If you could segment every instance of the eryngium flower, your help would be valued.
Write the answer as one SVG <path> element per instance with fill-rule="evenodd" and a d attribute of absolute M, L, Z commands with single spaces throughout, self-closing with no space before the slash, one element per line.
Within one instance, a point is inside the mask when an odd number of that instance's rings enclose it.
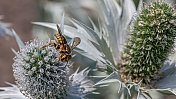
<path fill-rule="evenodd" d="M 69 99 L 85 99 L 86 95 L 91 94 L 89 93 L 93 93 L 94 90 L 96 89 L 89 86 L 93 86 L 92 80 L 88 79 L 88 75 L 89 71 L 87 67 L 86 69 L 83 70 L 78 73 L 78 68 L 76 72 L 69 76 L 69 81 L 70 81 L 68 89 L 68 95 L 64 98 Z M 7 99 L 5 98 L 12 99 L 26 99 L 26 98 L 20 91 L 16 85 L 10 83 L 6 83 L 12 86 L 10 87 L 0 87 L 0 90 L 3 90 L 1 91 L 0 92 L 0 98 Z M 46 97 L 43 97 L 42 99 L 47 99 L 45 98 L 49 99 Z M 52 98 L 48 98 L 50 99 L 52 99 Z M 54 99 L 56 99 L 55 97 Z"/>
<path fill-rule="evenodd" d="M 77 99 L 84 99 L 85 96 L 91 93 L 94 93 L 92 92 L 96 89 L 90 86 L 93 86 L 93 82 L 89 79 L 88 78 L 88 74 L 90 70 L 87 69 L 89 68 L 85 68 L 85 69 L 81 71 L 78 73 L 79 68 L 78 70 L 77 68 L 77 71 L 71 75 L 69 77 L 70 82 L 69 91 L 68 90 L 69 95 L 67 99 L 74 99 L 72 98 Z"/>
<path fill-rule="evenodd" d="M 131 33 L 129 41 L 127 43 L 126 47 L 122 56 L 122 63 L 119 67 L 120 71 L 122 74 L 123 79 L 127 79 L 131 78 L 134 82 L 139 82 L 141 79 L 144 84 L 148 84 L 153 80 L 157 79 L 157 74 L 158 76 L 160 70 L 163 66 L 165 61 L 172 50 L 173 48 L 176 35 L 176 15 L 174 11 L 174 8 L 172 7 L 168 4 L 164 2 L 161 2 L 157 1 L 159 2 L 154 2 L 144 8 L 138 16 Z"/>
<path fill-rule="evenodd" d="M 40 49 L 40 48 L 47 43 L 43 42 L 39 42 L 38 40 L 34 39 L 33 41 L 29 42 L 27 42 L 24 48 L 21 48 L 17 55 L 17 56 L 14 57 L 14 61 L 15 61 L 13 65 L 14 77 L 15 75 L 16 82 L 21 92 L 27 97 L 35 99 L 59 99 L 63 98 L 67 96 L 67 92 L 69 85 L 68 86 L 69 82 L 68 72 L 69 70 L 65 63 L 61 62 L 62 61 L 57 62 L 58 53 L 55 49 L 54 47 L 47 47 L 43 49 Z"/>

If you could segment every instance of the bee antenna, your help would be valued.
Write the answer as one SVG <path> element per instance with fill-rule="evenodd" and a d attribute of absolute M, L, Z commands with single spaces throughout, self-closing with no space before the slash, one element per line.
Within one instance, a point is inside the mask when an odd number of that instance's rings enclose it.
<path fill-rule="evenodd" d="M 58 24 L 56 24 L 58 31 L 59 34 L 61 34 L 61 32 L 60 28 Z"/>

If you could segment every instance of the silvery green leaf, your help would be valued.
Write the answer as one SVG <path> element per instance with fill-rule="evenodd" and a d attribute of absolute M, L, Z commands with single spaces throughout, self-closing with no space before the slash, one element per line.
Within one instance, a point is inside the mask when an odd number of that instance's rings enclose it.
<path fill-rule="evenodd" d="M 99 32 L 98 28 L 97 27 L 94 23 L 92 19 L 89 17 L 89 19 L 91 23 L 91 24 L 93 27 L 94 32 L 97 33 L 98 37 L 101 38 L 102 36 L 102 32 Z M 101 26 L 100 29 L 101 31 Z M 98 21 L 99 21 L 99 20 L 98 19 Z M 100 23 L 99 24 L 100 26 Z"/>
<path fill-rule="evenodd" d="M 11 49 L 12 51 L 17 57 L 18 53 L 12 48 Z"/>
<path fill-rule="evenodd" d="M 138 6 L 137 10 L 133 15 L 131 19 L 130 24 L 129 25 L 131 31 L 134 24 L 136 21 L 137 17 L 141 12 L 143 8 L 143 0 L 140 0 Z"/>
<path fill-rule="evenodd" d="M 141 93 L 141 95 L 142 97 L 146 97 L 144 99 L 162 99 L 164 95 L 165 96 L 165 95 L 174 95 L 176 93 L 169 89 L 143 89 L 144 92 Z M 140 99 L 140 98 L 139 98 Z M 143 99 L 143 98 L 142 99 Z"/>
<path fill-rule="evenodd" d="M 142 11 L 143 7 L 143 0 L 140 0 L 138 5 L 137 12 L 138 14 Z"/>
<path fill-rule="evenodd" d="M 141 95 L 136 99 L 152 99 L 150 98 L 145 97 L 147 96 L 142 95 Z"/>
<path fill-rule="evenodd" d="M 168 88 L 169 89 L 151 89 L 148 91 L 156 91 L 164 94 L 171 95 L 176 95 L 176 90 Z"/>
<path fill-rule="evenodd" d="M 98 44 L 97 39 L 99 37 L 93 34 L 94 30 L 93 30 L 84 24 L 74 19 L 70 20 L 74 25 L 77 29 L 79 31 L 85 34 L 81 34 L 87 36 L 88 40 L 90 40 L 95 43 Z"/>
<path fill-rule="evenodd" d="M 97 58 L 95 57 L 90 54 L 85 52 L 86 51 L 82 51 L 75 49 L 73 50 L 88 58 L 94 60 Z"/>
<path fill-rule="evenodd" d="M 125 0 L 124 2 L 120 2 L 122 3 L 122 8 L 114 1 L 116 0 L 103 0 L 105 1 L 99 0 L 100 5 L 101 4 L 104 4 L 106 8 L 105 9 L 102 5 L 101 8 L 103 18 L 102 21 L 104 21 L 104 27 L 107 34 L 106 35 L 108 36 L 104 36 L 107 44 L 110 46 L 113 54 L 114 61 L 115 63 L 119 60 L 120 56 L 120 51 L 122 51 L 122 47 L 126 38 L 127 28 L 130 21 L 132 17 L 132 12 L 133 14 L 136 10 L 135 11 L 135 6 L 132 0 Z"/>
<path fill-rule="evenodd" d="M 32 24 L 34 24 L 43 26 L 53 29 L 57 31 L 57 29 L 56 24 L 47 22 L 32 22 Z"/>
<path fill-rule="evenodd" d="M 125 33 L 126 32 L 128 32 L 126 30 L 129 24 L 131 20 L 131 19 L 136 12 L 136 8 L 134 3 L 133 0 L 124 0 L 122 7 L 123 5 L 122 10 L 122 12 L 120 18 L 122 19 L 120 19 L 122 27 L 119 29 L 121 29 L 123 30 L 120 30 L 123 38 L 122 39 L 122 41 L 120 42 L 124 43 L 123 39 L 126 40 L 124 39 L 125 37 L 123 36 L 127 36 L 125 35 L 123 35 L 127 33 Z M 142 6 L 137 7 L 140 9 L 142 9 L 140 7 Z M 122 29 L 126 29 L 124 30 Z M 124 31 L 124 32 L 124 33 L 122 32 Z"/>
<path fill-rule="evenodd" d="M 3 90 L 1 91 L 0 92 L 0 99 L 27 99 L 25 97 L 20 91 L 16 85 L 12 84 L 7 82 L 7 84 L 11 86 L 12 87 L 0 87 L 0 90 Z"/>
<path fill-rule="evenodd" d="M 12 30 L 12 32 L 15 38 L 20 49 L 23 48 L 24 48 L 24 44 L 20 38 L 14 30 Z"/>
<path fill-rule="evenodd" d="M 106 87 L 106 89 L 107 93 L 106 92 L 104 93 L 104 91 L 100 92 L 104 94 L 106 94 L 108 95 L 104 95 L 106 96 L 105 99 L 107 98 L 108 99 L 120 99 L 120 97 L 124 91 L 122 91 L 123 89 L 127 90 L 127 94 L 129 94 L 129 91 L 126 87 L 124 83 L 120 81 L 119 77 L 118 72 L 114 71 L 114 72 L 107 76 L 103 79 L 94 84 L 94 88 L 95 87 L 99 88 Z M 111 93 L 110 96 L 108 93 Z"/>
<path fill-rule="evenodd" d="M 75 28 L 71 26 L 65 25 L 64 28 L 65 26 L 64 31 L 64 35 L 70 38 L 73 38 L 77 36 L 78 37 L 83 37 L 81 38 L 85 37 L 84 38 L 86 37 L 86 40 L 90 40 L 94 42 L 94 41 L 91 37 L 87 31 L 86 33 L 86 31 L 83 27 L 79 26 L 76 22 L 76 20 L 71 22 L 78 28 Z M 40 22 L 33 22 L 33 24 L 44 26 L 55 30 L 57 31 L 56 24 L 54 23 Z"/>
<path fill-rule="evenodd" d="M 89 39 L 88 37 L 88 41 L 87 44 L 88 42 L 91 46 L 90 45 L 90 49 L 86 46 L 84 45 L 81 49 L 85 51 L 87 53 L 93 57 L 94 57 L 94 60 L 99 61 L 99 60 L 105 62 L 106 60 L 106 59 L 110 61 L 112 62 L 110 63 L 114 63 L 112 56 L 111 57 L 107 57 L 113 54 L 110 54 L 111 52 L 108 46 L 107 46 L 105 41 L 104 38 L 103 38 L 98 35 L 102 35 L 102 33 L 99 33 L 101 32 L 97 30 L 97 26 L 96 28 L 93 22 L 92 23 L 92 24 L 95 30 L 93 30 L 87 26 L 80 22 L 75 20 L 72 21 L 72 22 L 80 31 L 84 29 L 84 31 L 85 31 L 83 35 L 85 35 L 86 32 L 90 37 Z M 92 39 L 92 40 L 90 39 L 91 37 Z M 83 40 L 85 40 L 84 38 Z"/>
<path fill-rule="evenodd" d="M 104 21 L 106 32 L 105 32 L 106 34 L 104 35 L 107 35 L 105 39 L 108 46 L 111 46 L 112 45 L 116 47 L 110 49 L 114 51 L 112 52 L 115 52 L 114 56 L 115 54 L 116 56 L 118 52 L 119 54 L 119 47 L 120 43 L 115 40 L 117 40 L 116 37 L 117 34 L 114 32 L 116 32 L 116 28 L 113 27 L 119 26 L 116 24 L 120 21 L 118 20 L 117 20 L 120 15 L 121 11 L 121 9 L 117 3 L 116 4 L 115 0 L 103 0 L 105 1 L 99 0 L 100 4 L 105 4 L 105 7 L 107 8 L 103 9 L 103 7 L 101 7 L 102 9 L 100 10 L 104 11 L 101 13 L 103 13 L 102 17 L 103 15 L 103 19 L 105 22 Z M 116 60 L 118 60 L 117 58 Z"/>
<path fill-rule="evenodd" d="M 156 82 L 155 85 L 155 86 L 158 88 L 154 90 L 156 90 L 163 93 L 168 94 L 172 94 L 176 95 L 176 68 L 175 63 L 171 63 L 173 64 L 166 64 L 166 67 L 165 65 L 162 73 L 163 77 Z"/>
<path fill-rule="evenodd" d="M 120 90 L 118 91 L 120 91 L 122 87 L 125 87 L 125 85 L 122 81 L 121 83 L 118 72 L 115 71 L 109 75 L 105 78 L 101 80 L 95 84 L 93 85 L 96 86 L 109 83 L 118 83 L 119 84 L 119 88 L 116 88 Z"/>
<path fill-rule="evenodd" d="M 86 51 L 86 55 L 89 54 L 88 56 L 91 56 L 92 58 L 89 57 L 89 58 L 94 60 L 95 61 L 102 62 L 106 63 L 106 61 L 110 61 L 111 66 L 112 65 L 115 65 L 113 58 L 113 56 L 110 48 L 107 44 L 104 38 L 106 37 L 103 36 L 102 38 L 103 32 L 100 27 L 100 32 L 97 28 L 91 19 L 90 20 L 91 22 L 93 27 L 94 27 L 95 30 L 93 30 L 87 26 L 80 22 L 76 20 L 72 20 L 71 22 L 76 26 L 79 31 L 84 30 L 84 34 L 81 35 L 85 35 L 87 33 L 90 37 L 89 39 L 88 37 L 88 42 L 86 43 L 88 43 L 91 45 L 89 50 L 89 47 L 88 47 L 84 44 L 80 49 L 84 51 L 85 53 Z M 85 37 L 82 41 L 86 40 L 86 39 Z M 92 40 L 90 39 L 91 37 L 92 39 Z"/>
<path fill-rule="evenodd" d="M 79 68 L 75 71 L 76 72 L 72 74 L 69 78 L 69 79 L 71 83 L 68 90 L 68 97 L 67 95 L 66 99 L 85 99 L 85 96 L 91 93 L 94 93 L 92 92 L 96 89 L 90 86 L 94 85 L 93 84 L 93 83 L 92 81 L 88 79 L 88 74 L 90 70 L 87 68 L 86 68 L 83 70 L 79 72 L 78 73 Z"/>
<path fill-rule="evenodd" d="M 176 73 L 175 70 L 176 72 L 176 67 L 174 62 L 171 61 L 171 63 L 167 62 L 163 68 L 162 69 L 163 73 L 162 71 L 163 76 L 162 78 L 157 81 L 156 80 L 154 87 L 155 85 L 156 89 L 145 89 L 145 91 L 149 94 L 143 93 L 145 92 L 141 93 L 140 98 L 142 94 L 143 97 L 147 97 L 146 99 L 150 98 L 151 99 L 155 97 L 155 98 L 159 99 L 164 95 L 162 94 L 169 95 L 176 95 L 176 87 L 175 85 L 176 81 L 175 77 Z M 156 95 L 157 94 L 159 95 Z"/>
<path fill-rule="evenodd" d="M 169 88 L 176 89 L 176 84 L 175 86 L 176 80 L 176 68 L 175 64 L 171 64 L 171 65 L 175 65 L 170 68 L 165 70 L 164 70 L 162 74 L 163 74 L 164 77 L 162 78 L 157 82 L 156 83 L 156 87 L 161 89 L 165 89 Z"/>
<path fill-rule="evenodd" d="M 102 80 L 94 85 L 94 86 L 102 84 L 111 83 L 112 83 L 116 82 L 121 83 L 118 79 L 110 79 L 106 80 L 104 79 Z M 107 79 L 107 78 L 106 77 L 106 79 Z"/>
<path fill-rule="evenodd" d="M 150 93 L 144 92 L 142 91 L 144 90 L 141 86 L 141 82 L 140 82 L 137 84 L 133 82 L 129 81 L 127 82 L 129 83 L 125 84 L 122 82 L 120 80 L 118 76 L 118 73 L 114 71 L 113 73 L 109 75 L 105 78 L 96 83 L 94 86 L 99 86 L 106 85 L 104 86 L 111 85 L 113 83 L 118 83 L 118 86 L 114 87 L 114 88 L 118 89 L 119 99 L 133 99 L 131 98 L 137 99 L 135 98 L 140 99 L 149 99 L 152 97 L 148 94 Z M 117 99 L 117 96 L 116 97 Z"/>
<path fill-rule="evenodd" d="M 100 1 L 98 2 L 102 4 L 104 3 L 106 7 L 106 9 L 100 9 L 102 10 L 105 21 L 104 23 L 105 27 L 101 28 L 101 24 L 99 24 L 100 28 L 100 30 L 98 30 L 98 29 L 92 21 L 91 19 L 90 21 L 94 29 L 95 30 L 93 30 L 82 23 L 74 19 L 70 20 L 76 28 L 69 26 L 65 26 L 64 35 L 70 38 L 74 38 L 76 36 L 80 37 L 82 41 L 80 45 L 76 48 L 78 48 L 84 51 L 82 54 L 87 56 L 91 59 L 98 62 L 109 63 L 112 65 L 116 65 L 119 59 L 120 55 L 120 51 L 121 47 L 120 43 L 123 38 L 121 34 L 123 34 L 126 29 L 129 22 L 124 20 L 128 19 L 130 20 L 132 16 L 131 13 L 132 13 L 136 10 L 132 11 L 135 7 L 132 1 L 126 2 L 126 1 L 123 3 L 125 7 L 126 6 L 129 5 L 127 6 L 131 7 L 129 11 L 125 8 L 126 7 L 122 8 L 113 0 L 103 0 L 105 1 Z M 57 30 L 55 25 L 47 23 L 35 22 L 33 23 L 36 24 L 44 26 Z"/>
<path fill-rule="evenodd" d="M 128 94 L 129 90 L 125 88 L 120 96 L 120 99 L 130 99 L 130 95 L 129 92 Z"/>
<path fill-rule="evenodd" d="M 127 84 L 128 87 L 130 91 L 129 90 L 130 96 L 130 97 L 134 97 L 138 99 L 142 99 L 139 97 L 143 97 L 141 90 L 141 86 L 142 82 L 141 80 L 138 84 L 131 82 L 131 84 Z"/>

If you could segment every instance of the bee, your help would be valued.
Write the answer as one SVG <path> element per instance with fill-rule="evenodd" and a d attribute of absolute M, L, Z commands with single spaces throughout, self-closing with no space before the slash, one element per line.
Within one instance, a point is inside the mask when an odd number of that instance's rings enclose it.
<path fill-rule="evenodd" d="M 56 24 L 58 31 L 59 32 L 53 35 L 54 37 L 55 42 L 50 42 L 45 45 L 42 47 L 40 48 L 42 49 L 48 46 L 53 47 L 53 45 L 58 52 L 59 50 L 59 54 L 58 61 L 57 61 L 58 63 L 60 59 L 62 62 L 67 62 L 71 60 L 72 56 L 71 53 L 72 55 L 72 50 L 78 45 L 79 45 L 81 41 L 82 40 L 78 37 L 73 38 L 73 41 L 71 47 L 67 42 L 67 41 L 64 36 L 63 36 L 59 26 L 57 25 Z"/>

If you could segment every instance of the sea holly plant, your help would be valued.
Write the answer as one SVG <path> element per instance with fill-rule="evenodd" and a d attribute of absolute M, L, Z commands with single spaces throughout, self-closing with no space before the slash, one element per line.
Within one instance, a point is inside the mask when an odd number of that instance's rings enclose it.
<path fill-rule="evenodd" d="M 173 52 L 174 45 L 175 41 L 176 29 L 176 16 L 174 8 L 169 4 L 163 1 L 157 1 L 155 2 L 151 2 L 151 4 L 147 5 L 145 5 L 142 9 L 137 12 L 137 17 L 136 14 L 134 20 L 132 20 L 129 36 L 123 51 L 123 53 L 121 56 L 121 62 L 120 60 L 118 66 L 119 71 L 118 71 L 121 77 L 121 80 L 115 80 L 110 76 L 101 81 L 100 83 L 106 83 L 110 80 L 112 82 L 118 82 L 121 86 L 125 88 L 125 90 L 128 90 L 129 96 L 127 95 L 126 94 L 125 98 L 130 98 L 134 97 L 141 98 L 141 97 L 146 98 L 152 98 L 153 96 L 151 92 L 155 90 L 155 91 L 160 92 L 165 92 L 163 91 L 172 92 L 169 94 L 174 94 L 175 96 L 175 86 L 174 88 L 175 82 L 171 82 L 167 85 L 166 83 L 168 79 L 169 78 L 173 77 L 172 79 L 174 79 L 174 70 L 175 66 L 170 66 L 165 64 L 165 63 L 168 58 L 169 54 Z M 136 92 L 137 92 L 136 96 L 134 96 L 133 92 L 130 90 L 135 88 Z M 154 89 L 143 89 L 143 86 L 145 88 L 156 88 Z M 121 81 L 125 82 L 126 86 L 121 82 L 119 81 Z M 169 70 L 173 69 L 172 72 Z M 164 68 L 166 69 L 161 69 Z M 172 77 L 167 77 L 170 76 Z M 167 86 L 170 85 L 172 86 Z M 169 88 L 171 89 L 166 89 Z"/>
<path fill-rule="evenodd" d="M 78 73 L 79 68 L 75 73 L 72 74 L 70 73 L 71 69 L 71 63 L 62 62 L 62 61 L 57 62 L 58 58 L 58 54 L 59 52 L 53 47 L 49 47 L 49 46 L 42 49 L 40 48 L 43 46 L 47 44 L 47 42 L 40 41 L 36 38 L 24 44 L 14 30 L 13 33 L 14 37 L 15 37 L 20 49 L 20 51 L 16 52 L 13 48 L 12 50 L 16 55 L 14 58 L 14 62 L 12 66 L 13 68 L 14 76 L 16 81 L 17 87 L 15 85 L 11 84 L 9 84 L 13 86 L 12 87 L 0 88 L 0 89 L 5 90 L 1 93 L 0 94 L 0 98 L 6 98 L 19 99 L 19 98 L 23 99 L 27 98 L 34 99 L 83 99 L 87 97 L 85 96 L 91 93 L 96 89 L 94 88 L 90 87 L 94 85 L 92 81 L 88 79 L 88 74 L 90 70 L 87 68 L 79 72 Z M 62 21 L 60 27 L 61 27 L 61 31 L 63 31 L 64 17 L 63 15 Z M 17 94 L 13 94 L 13 92 L 15 93 Z M 10 96 L 13 95 L 13 97 Z M 3 94 L 6 93 L 8 94 Z"/>
<path fill-rule="evenodd" d="M 122 7 L 115 2 L 115 0 L 107 0 L 101 1 L 103 0 L 98 0 L 98 4 L 100 5 L 101 18 L 100 16 L 101 22 L 99 19 L 99 30 L 96 26 L 93 21 L 89 18 L 91 23 L 92 23 L 93 29 L 74 19 L 69 19 L 70 21 L 75 27 L 70 27 L 72 26 L 65 25 L 64 35 L 67 37 L 72 38 L 76 36 L 81 37 L 79 38 L 83 39 L 82 43 L 76 48 L 78 48 L 84 51 L 76 50 L 74 50 L 89 58 L 93 60 L 99 61 L 98 62 L 98 64 L 105 64 L 104 63 L 108 64 L 115 65 L 120 58 L 119 53 L 120 55 L 120 50 L 122 49 L 122 45 L 125 40 L 126 35 L 127 31 L 126 30 L 130 21 L 131 20 L 133 15 L 132 13 L 136 12 L 135 6 L 132 0 L 124 0 Z M 38 22 L 34 22 L 34 24 L 45 26 L 52 29 L 57 30 L 54 23 Z M 123 35 L 123 38 L 120 37 L 120 35 Z M 100 69 L 102 66 L 100 65 Z M 113 52 L 113 53 L 110 52 L 114 51 Z M 115 27 L 118 26 L 117 28 Z M 115 47 L 110 47 L 113 46 Z"/>
<path fill-rule="evenodd" d="M 157 1 L 158 2 L 153 2 L 145 7 L 141 12 L 137 18 L 136 22 L 135 22 L 126 45 L 125 48 L 122 58 L 121 64 L 119 66 L 119 70 L 124 78 L 125 79 L 131 79 L 136 83 L 141 81 L 141 79 L 144 84 L 150 84 L 151 80 L 155 80 L 157 79 L 157 75 L 159 74 L 161 69 L 164 65 L 164 63 L 171 52 L 173 51 L 175 38 L 176 36 L 176 16 L 174 10 L 174 8 L 170 7 L 170 5 L 166 3 Z"/>
<path fill-rule="evenodd" d="M 132 0 L 125 0 L 121 2 L 121 6 L 114 0 L 99 0 L 100 8 L 101 15 L 99 23 L 99 29 L 92 20 L 90 20 L 92 24 L 93 28 L 92 29 L 80 22 L 73 19 L 70 20 L 76 28 L 68 26 L 65 26 L 65 35 L 71 38 L 75 36 L 79 36 L 82 40 L 83 44 L 78 47 L 81 50 L 76 50 L 83 55 L 97 62 L 97 67 L 104 71 L 108 75 L 98 76 L 99 77 L 105 77 L 105 78 L 96 83 L 94 86 L 106 85 L 107 84 L 117 83 L 119 85 L 113 87 L 118 89 L 118 94 L 116 98 L 129 99 L 134 98 L 143 99 L 147 99 L 151 98 L 160 99 L 162 95 L 176 95 L 175 86 L 176 81 L 175 72 L 175 64 L 173 60 L 168 60 L 169 54 L 173 52 L 176 29 L 176 16 L 174 7 L 165 1 L 161 1 L 151 2 L 151 4 L 146 4 L 143 7 L 143 2 L 144 1 L 140 0 L 137 11 Z M 38 22 L 34 23 L 51 28 L 56 29 L 53 23 L 47 23 Z M 156 94 L 160 94 L 157 97 Z M 70 34 L 73 33 L 73 35 Z"/>
<path fill-rule="evenodd" d="M 42 98 L 62 98 L 66 97 L 68 89 L 69 82 L 68 81 L 68 73 L 69 71 L 67 67 L 65 67 L 66 63 L 58 62 L 57 64 L 57 56 L 58 54 L 56 50 L 51 47 L 50 48 L 48 47 L 43 49 L 39 49 L 45 44 L 42 42 L 37 41 L 39 40 L 34 39 L 33 41 L 29 42 L 26 43 L 25 47 L 20 49 L 20 53 L 18 53 L 14 60 L 15 61 L 13 65 L 14 77 L 16 78 L 16 82 L 19 88 L 23 94 L 27 97 L 32 98 L 37 98 L 35 99 Z"/>

